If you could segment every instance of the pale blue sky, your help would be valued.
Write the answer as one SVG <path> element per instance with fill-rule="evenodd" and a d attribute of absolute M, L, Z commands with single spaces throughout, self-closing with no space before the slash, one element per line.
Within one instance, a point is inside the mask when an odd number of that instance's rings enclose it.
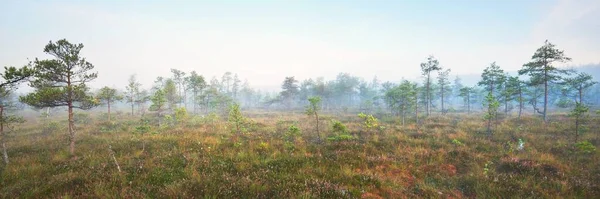
<path fill-rule="evenodd" d="M 46 58 L 42 51 L 43 47 L 50 40 L 66 39 L 86 46 L 82 52 L 96 67 L 100 77 L 91 85 L 95 87 L 124 85 L 129 75 L 136 73 L 147 88 L 157 76 L 169 76 L 169 68 L 176 68 L 186 71 L 195 70 L 209 79 L 213 76 L 219 77 L 226 71 L 237 73 L 253 85 L 260 88 L 277 89 L 285 76 L 295 76 L 299 79 L 321 76 L 331 79 L 339 72 L 345 72 L 371 79 L 375 75 L 382 80 L 398 81 L 403 77 L 416 80 L 419 74 L 419 63 L 431 54 L 439 58 L 441 65 L 452 69 L 452 74 L 480 73 L 489 63 L 495 61 L 506 70 L 517 70 L 547 38 L 574 59 L 569 65 L 600 63 L 600 0 L 461 1 L 237 1 L 66 1 L 2 1 L 0 9 L 0 65 L 21 65 L 36 57 Z"/>

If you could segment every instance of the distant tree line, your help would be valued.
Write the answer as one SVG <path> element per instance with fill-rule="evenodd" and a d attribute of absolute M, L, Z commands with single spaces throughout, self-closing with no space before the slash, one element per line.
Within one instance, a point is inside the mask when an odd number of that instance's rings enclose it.
<path fill-rule="evenodd" d="M 281 91 L 277 93 L 262 92 L 252 88 L 247 80 L 242 82 L 238 75 L 227 71 L 220 78 L 212 77 L 209 81 L 197 71 L 187 72 L 172 68 L 170 77 L 157 77 L 150 89 L 144 89 L 135 75 L 131 75 L 127 84 L 121 88 L 104 87 L 93 93 L 87 84 L 98 77 L 93 65 L 80 55 L 84 44 L 73 44 L 63 38 L 55 42 L 50 41 L 44 48 L 44 52 L 51 55 L 52 59 L 41 60 L 37 59 L 20 68 L 6 66 L 0 84 L 0 138 L 4 137 L 4 127 L 23 120 L 10 114 L 15 101 L 12 95 L 18 83 L 27 82 L 35 91 L 19 97 L 19 101 L 35 108 L 67 107 L 70 153 L 75 157 L 75 126 L 73 109 L 87 110 L 102 105 L 106 105 L 108 114 L 107 121 L 111 120 L 111 105 L 121 101 L 127 103 L 131 115 L 157 118 L 157 124 L 161 125 L 165 116 L 174 113 L 206 114 L 215 113 L 225 116 L 232 113 L 230 107 L 242 108 L 300 110 L 309 107 L 307 114 L 315 118 L 318 126 L 319 111 L 357 112 L 400 117 L 403 125 L 411 118 L 418 124 L 419 118 L 437 114 L 483 112 L 487 133 L 491 136 L 493 132 L 493 123 L 501 115 L 508 116 L 516 112 L 518 119 L 526 110 L 538 115 L 546 122 L 551 108 L 570 109 L 570 115 L 576 119 L 576 132 L 590 105 L 598 105 L 600 101 L 600 88 L 589 74 L 558 68 L 555 64 L 572 60 L 548 41 L 534 52 L 530 62 L 524 64 L 515 77 L 504 72 L 494 61 L 482 71 L 481 80 L 475 85 L 467 86 L 462 84 L 460 77 L 450 81 L 451 70 L 433 56 L 429 56 L 420 66 L 423 83 L 403 79 L 398 82 L 380 82 L 376 77 L 369 81 L 346 73 L 339 73 L 335 79 L 311 78 L 301 81 L 292 76 L 285 77 L 281 85 Z"/>

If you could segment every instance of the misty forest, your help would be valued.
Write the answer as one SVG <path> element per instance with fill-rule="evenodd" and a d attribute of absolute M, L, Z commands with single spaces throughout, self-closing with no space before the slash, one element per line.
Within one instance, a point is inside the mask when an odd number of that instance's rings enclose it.
<path fill-rule="evenodd" d="M 83 56 L 87 50 L 83 44 L 61 39 L 39 46 L 49 59 L 24 60 L 24 66 L 4 66 L 1 85 L 0 124 L 2 160 L 0 167 L 0 197 L 5 198 L 75 197 L 88 198 L 287 198 L 487 198 L 571 197 L 592 198 L 600 196 L 600 155 L 596 149 L 600 142 L 600 110 L 600 87 L 591 75 L 573 68 L 556 67 L 556 64 L 570 62 L 569 54 L 550 41 L 544 41 L 513 76 L 491 59 L 475 85 L 467 85 L 435 56 L 423 57 L 421 65 L 401 67 L 416 67 L 423 73 L 414 81 L 398 77 L 397 81 L 380 82 L 377 78 L 365 79 L 342 72 L 334 79 L 314 78 L 298 79 L 291 75 L 282 79 L 279 92 L 262 92 L 243 79 L 243 74 L 228 72 L 219 77 L 204 77 L 200 68 L 196 71 L 169 70 L 173 73 L 157 77 L 152 85 L 142 85 L 132 73 L 127 84 L 116 87 L 89 88 L 88 84 L 97 78 L 111 75 L 96 73 L 94 64 Z M 18 91 L 25 86 L 32 88 L 26 92 Z"/>
<path fill-rule="evenodd" d="M 445 0 L 344 0 L 191 0 L 163 1 L 116 0 L 86 1 L 63 0 L 53 1 L 0 1 L 0 198 L 173 198 L 234 199 L 257 198 L 292 199 L 349 198 L 379 199 L 446 198 L 600 198 L 600 0 L 499 1 Z"/>

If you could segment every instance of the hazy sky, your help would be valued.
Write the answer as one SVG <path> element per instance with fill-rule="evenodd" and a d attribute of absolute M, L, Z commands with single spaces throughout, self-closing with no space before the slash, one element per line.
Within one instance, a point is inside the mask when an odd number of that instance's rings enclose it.
<path fill-rule="evenodd" d="M 419 65 L 429 55 L 436 56 L 443 67 L 451 68 L 453 74 L 479 73 L 494 60 L 505 70 L 518 70 L 547 38 L 574 59 L 569 65 L 600 63 L 600 0 L 586 0 L 442 1 L 349 1 L 345 0 L 327 1 L 191 1 L 65 1 L 0 1 L 0 65 L 19 66 L 36 57 L 49 58 L 42 51 L 47 42 L 65 38 L 71 42 L 84 44 L 83 54 L 96 68 L 100 76 L 92 83 L 92 87 L 109 86 L 123 87 L 129 75 L 136 74 L 147 88 L 157 76 L 170 76 L 170 67 L 186 71 L 195 70 L 209 80 L 213 76 L 220 77 L 226 71 L 237 73 L 254 87 L 277 89 L 286 76 L 295 76 L 299 79 L 321 76 L 331 80 L 340 72 L 347 72 L 369 80 L 376 76 L 381 80 L 399 81 L 403 77 L 414 80 L 420 75 Z"/>

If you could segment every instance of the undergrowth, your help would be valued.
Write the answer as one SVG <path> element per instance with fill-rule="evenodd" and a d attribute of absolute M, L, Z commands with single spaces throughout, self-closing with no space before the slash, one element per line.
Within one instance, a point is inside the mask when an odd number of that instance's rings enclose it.
<path fill-rule="evenodd" d="M 414 124 L 400 125 L 396 120 L 381 120 L 379 125 L 387 128 L 367 129 L 363 121 L 350 115 L 338 118 L 341 122 L 333 120 L 334 116 L 325 116 L 322 122 L 327 128 L 321 132 L 327 139 L 319 142 L 309 120 L 301 114 L 278 117 L 276 113 L 250 113 L 247 130 L 240 133 L 232 133 L 227 121 L 214 117 L 194 117 L 176 122 L 167 128 L 155 126 L 149 119 L 122 115 L 110 122 L 106 122 L 101 115 L 78 114 L 77 160 L 69 157 L 64 120 L 57 120 L 27 123 L 6 139 L 10 161 L 9 165 L 0 164 L 0 198 L 57 198 L 68 197 L 91 198 L 308 198 L 446 198 L 596 198 L 600 196 L 600 156 L 596 149 L 599 143 L 598 126 L 590 126 L 588 133 L 581 135 L 582 141 L 573 144 L 570 134 L 572 128 L 569 122 L 562 122 L 565 118 L 547 125 L 537 118 L 505 119 L 497 123 L 493 137 L 486 136 L 480 116 L 459 115 L 430 117 L 417 128 Z M 109 144 L 122 171 L 118 171 L 109 149 Z M 599 124 L 598 118 L 592 118 L 589 124 Z"/>

